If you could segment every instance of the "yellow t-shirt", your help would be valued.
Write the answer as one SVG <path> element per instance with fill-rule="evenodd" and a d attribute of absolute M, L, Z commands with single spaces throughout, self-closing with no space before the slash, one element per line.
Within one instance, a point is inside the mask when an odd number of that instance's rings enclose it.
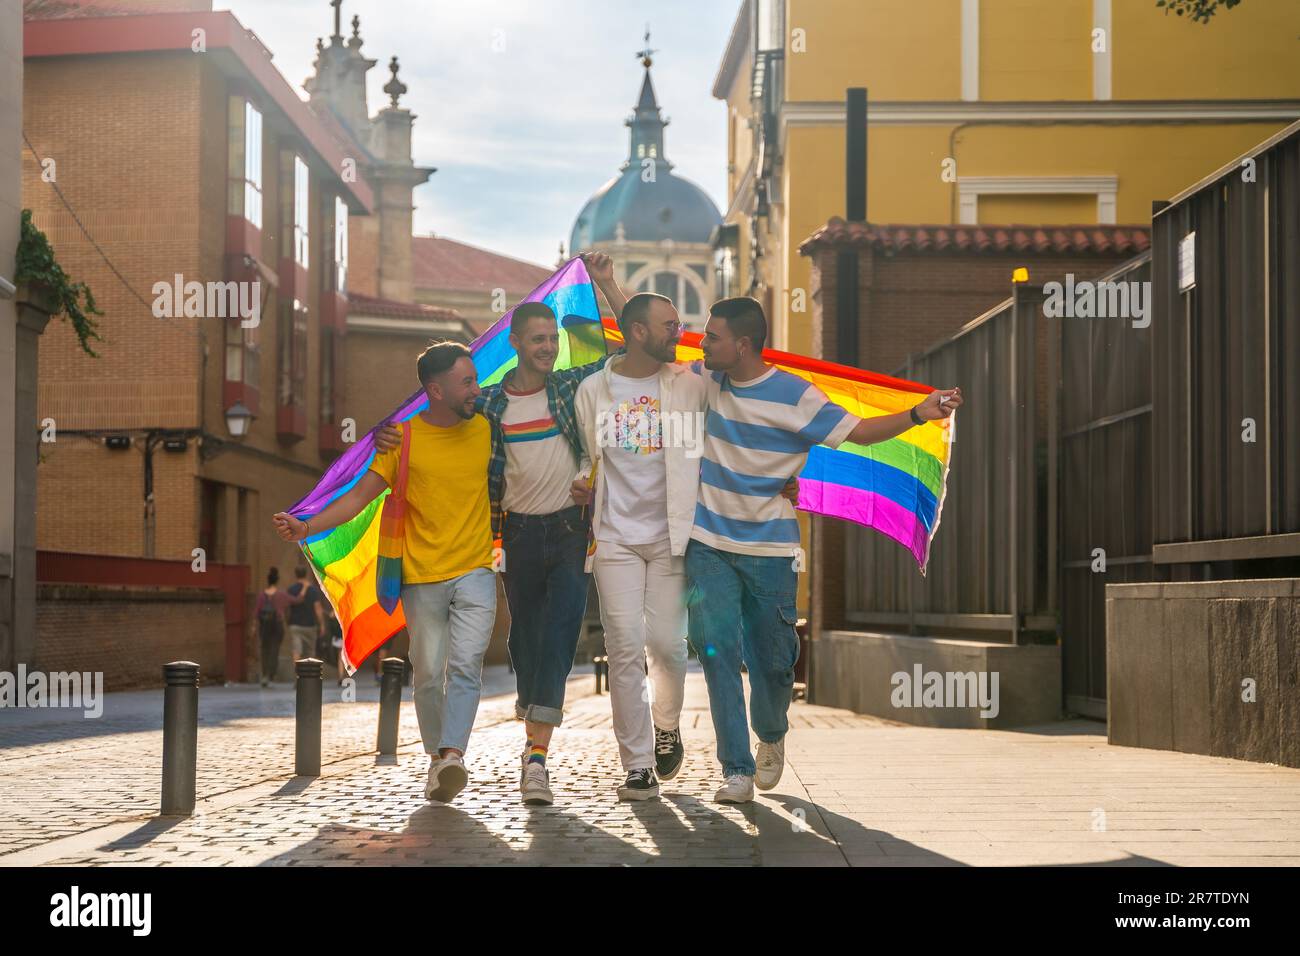
<path fill-rule="evenodd" d="M 491 523 L 487 479 L 491 448 L 490 425 L 480 414 L 450 427 L 431 426 L 418 416 L 401 425 L 412 429 L 407 485 L 407 508 L 402 572 L 403 584 L 429 583 L 448 580 L 478 568 L 492 567 Z M 395 480 L 401 447 L 376 455 L 370 467 L 392 487 Z"/>

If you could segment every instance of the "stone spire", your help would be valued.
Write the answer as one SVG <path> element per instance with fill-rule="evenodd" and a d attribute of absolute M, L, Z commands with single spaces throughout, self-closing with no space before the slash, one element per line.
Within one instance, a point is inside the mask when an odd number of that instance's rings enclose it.
<path fill-rule="evenodd" d="M 347 125 L 355 138 L 365 145 L 369 127 L 369 118 L 366 94 L 366 73 L 378 62 L 361 54 L 362 41 L 359 32 L 359 16 L 352 19 L 353 36 L 345 43 L 341 30 L 341 0 L 329 0 L 333 11 L 333 30 L 327 46 L 318 40 L 314 72 L 304 83 L 312 105 L 318 109 L 326 105 Z"/>
<path fill-rule="evenodd" d="M 650 74 L 653 50 L 649 46 L 650 34 L 648 28 L 645 34 L 646 46 L 635 54 L 640 60 L 645 70 L 642 87 L 633 114 L 625 123 L 630 130 L 629 156 L 624 168 L 634 164 L 640 164 L 645 158 L 652 158 L 657 164 L 661 162 L 671 167 L 664 154 L 664 129 L 669 121 L 663 118 L 656 98 Z"/>

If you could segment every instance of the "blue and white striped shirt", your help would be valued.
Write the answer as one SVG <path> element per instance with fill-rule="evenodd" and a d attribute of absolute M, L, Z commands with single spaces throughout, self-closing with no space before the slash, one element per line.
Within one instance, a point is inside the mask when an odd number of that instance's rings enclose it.
<path fill-rule="evenodd" d="M 837 448 L 861 420 L 830 400 L 820 389 L 794 374 L 773 367 L 759 377 L 743 384 L 732 382 L 724 372 L 704 371 L 708 404 L 699 493 L 692 538 L 721 550 L 763 556 L 792 555 L 801 542 L 793 506 L 780 495 L 786 481 L 801 471 L 811 448 L 821 443 Z"/>

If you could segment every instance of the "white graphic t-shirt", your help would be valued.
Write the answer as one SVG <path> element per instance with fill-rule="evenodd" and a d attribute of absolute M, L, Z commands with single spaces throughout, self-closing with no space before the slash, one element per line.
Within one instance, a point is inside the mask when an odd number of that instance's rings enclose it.
<path fill-rule="evenodd" d="M 602 449 L 605 483 L 599 540 L 634 545 L 654 543 L 668 538 L 666 471 L 660 414 L 659 374 L 641 379 L 634 379 L 611 373 L 610 377 L 613 406 L 600 412 L 597 419 L 597 433 Z"/>
<path fill-rule="evenodd" d="M 536 515 L 553 513 L 575 505 L 570 490 L 577 465 L 571 447 L 551 416 L 545 386 L 529 393 L 519 394 L 506 389 L 508 404 L 501 421 L 506 453 L 505 484 L 502 506 L 505 511 Z"/>

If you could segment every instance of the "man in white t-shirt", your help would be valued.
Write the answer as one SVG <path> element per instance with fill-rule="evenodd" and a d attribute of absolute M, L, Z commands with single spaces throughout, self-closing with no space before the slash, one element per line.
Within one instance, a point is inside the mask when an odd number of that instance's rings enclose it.
<path fill-rule="evenodd" d="M 575 500 L 591 486 L 593 551 L 587 562 L 597 581 L 607 653 L 614 729 L 626 778 L 617 791 L 620 800 L 645 800 L 659 796 L 659 778 L 670 779 L 679 772 L 684 756 L 679 728 L 687 660 L 684 556 L 696 507 L 705 402 L 704 379 L 674 362 L 683 324 L 669 298 L 642 292 L 627 300 L 618 319 L 626 350 L 579 386 L 575 408 L 589 465 L 574 483 Z"/>

